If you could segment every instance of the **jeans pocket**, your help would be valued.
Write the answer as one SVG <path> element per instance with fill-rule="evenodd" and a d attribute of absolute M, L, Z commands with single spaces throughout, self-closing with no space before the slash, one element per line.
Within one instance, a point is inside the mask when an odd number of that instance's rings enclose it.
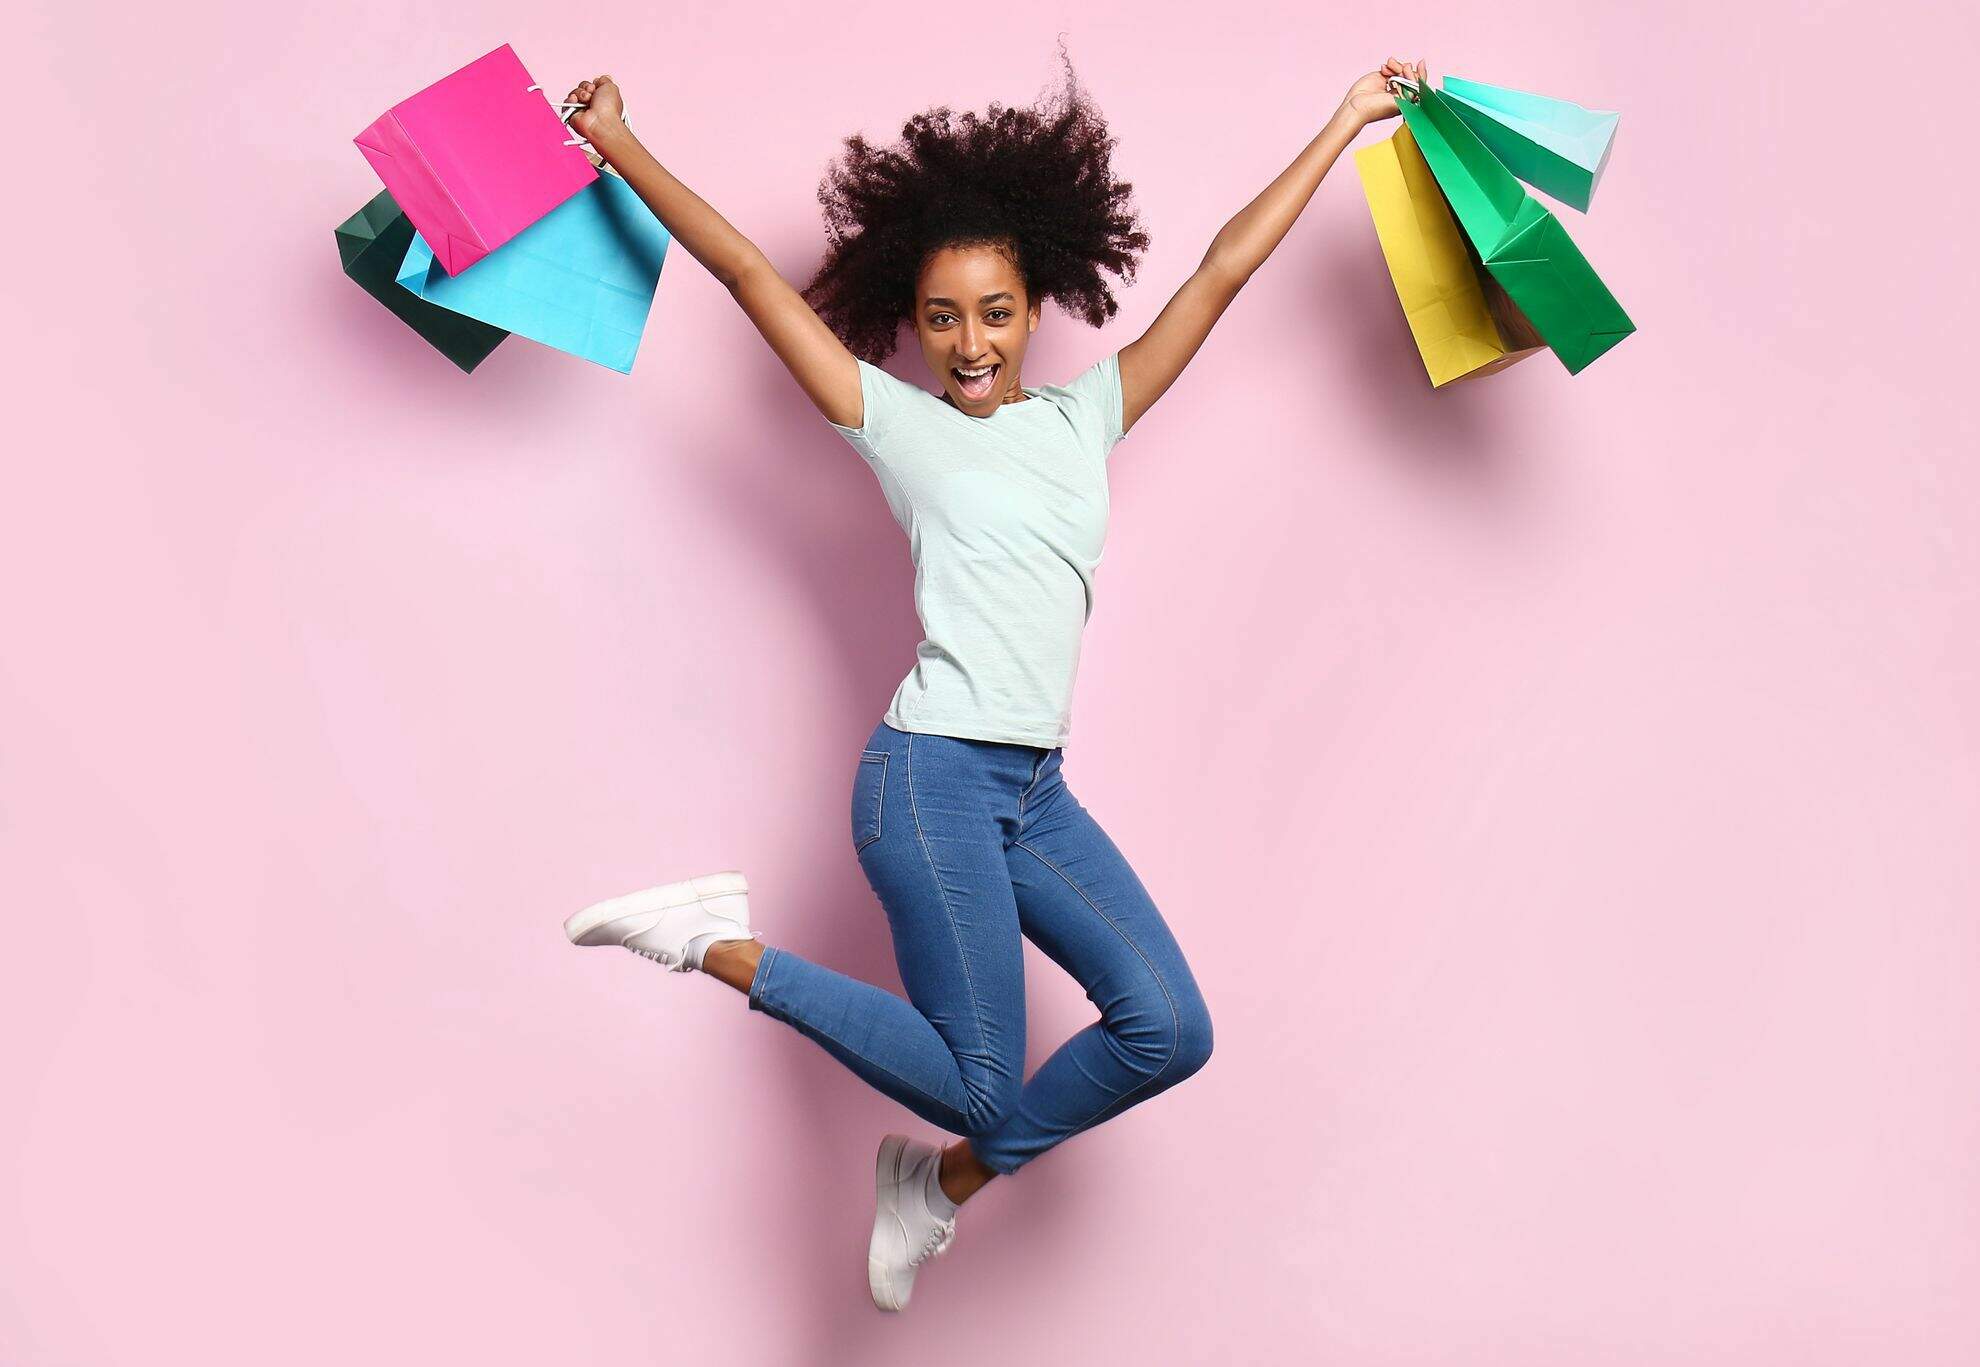
<path fill-rule="evenodd" d="M 862 751 L 853 787 L 851 809 L 851 824 L 855 853 L 881 837 L 886 778 L 889 756 L 883 752 Z"/>

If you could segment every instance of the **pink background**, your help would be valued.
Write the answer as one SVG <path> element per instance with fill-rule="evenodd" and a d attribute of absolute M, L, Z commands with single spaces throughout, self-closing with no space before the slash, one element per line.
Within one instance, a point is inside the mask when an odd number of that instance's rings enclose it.
<path fill-rule="evenodd" d="M 1970 389 L 1972 196 L 1918 82 L 1971 67 L 1972 21 L 1868 7 L 1247 7 L 1215 22 L 1187 5 L 459 6 L 417 2 L 342 7 L 36 5 L 12 70 L 42 194 L 6 221 L 12 447 L 0 520 L 0 886 L 10 935 L 0 1007 L 0 1359 L 12 1364 L 1340 1362 L 1359 1364 L 1957 1364 L 1980 1358 L 1980 858 L 1980 522 Z M 851 770 L 915 643 L 906 547 L 866 469 L 817 417 L 717 284 L 677 250 L 632 379 L 517 341 L 464 378 L 339 274 L 331 230 L 377 188 L 350 138 L 391 102 L 504 40 L 552 87 L 609 68 L 659 155 L 800 279 L 822 248 L 813 190 L 842 134 L 890 135 L 920 107 L 1027 100 L 1053 77 L 1059 30 L 1118 138 L 1155 246 L 1103 335 L 1049 314 L 1028 380 L 1063 379 L 1145 327 L 1221 225 L 1294 156 L 1354 77 L 1389 54 L 1625 111 L 1592 216 L 1562 215 L 1642 329 L 1578 379 L 1543 357 L 1476 387 L 1427 388 L 1346 158 L 1178 386 L 1123 447 L 1066 774 L 1157 893 L 1207 988 L 1219 1044 L 1203 1075 L 988 1190 L 897 1320 L 870 1308 L 862 1279 L 875 1141 L 915 1121 L 717 984 L 563 944 L 560 919 L 593 899 L 706 869 L 745 868 L 772 941 L 896 986 L 884 924 L 849 847 Z M 1079 990 L 1034 954 L 1030 1028 L 1039 1055 L 1090 1017 Z"/>

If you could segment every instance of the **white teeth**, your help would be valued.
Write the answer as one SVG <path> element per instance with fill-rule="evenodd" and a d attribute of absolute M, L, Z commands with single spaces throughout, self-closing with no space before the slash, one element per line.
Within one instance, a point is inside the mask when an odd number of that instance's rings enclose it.
<path fill-rule="evenodd" d="M 992 365 L 973 370 L 958 369 L 957 373 L 965 378 L 979 378 L 992 372 L 996 367 Z"/>

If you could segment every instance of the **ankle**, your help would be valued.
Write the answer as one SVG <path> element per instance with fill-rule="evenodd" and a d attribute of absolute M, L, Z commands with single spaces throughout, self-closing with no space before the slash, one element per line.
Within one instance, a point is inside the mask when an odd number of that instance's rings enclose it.
<path fill-rule="evenodd" d="M 937 1167 L 937 1182 L 946 1198 L 959 1207 L 998 1174 L 984 1165 L 964 1138 L 942 1147 Z"/>
<path fill-rule="evenodd" d="M 708 946 L 703 953 L 701 967 L 702 971 L 747 993 L 753 980 L 765 946 L 754 939 L 740 939 L 718 941 Z"/>

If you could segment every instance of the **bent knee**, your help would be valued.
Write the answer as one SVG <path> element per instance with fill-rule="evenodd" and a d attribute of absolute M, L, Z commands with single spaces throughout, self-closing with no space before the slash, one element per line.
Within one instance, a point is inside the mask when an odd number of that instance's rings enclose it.
<path fill-rule="evenodd" d="M 969 1086 L 963 1130 L 964 1136 L 973 1138 L 992 1133 L 1003 1127 L 1017 1112 L 1022 1089 L 1022 1080 L 1015 1077 L 987 1079 L 979 1084 Z"/>
<path fill-rule="evenodd" d="M 1170 985 L 1139 1014 L 1139 1028 L 1120 1028 L 1115 1032 L 1137 1062 L 1136 1066 L 1160 1090 L 1198 1072 L 1208 1062 L 1213 1046 L 1213 1031 L 1208 1010 L 1194 983 L 1186 979 L 1180 986 Z"/>
<path fill-rule="evenodd" d="M 1179 1081 L 1200 1071 L 1207 1063 L 1213 1050 L 1214 1034 L 1210 1015 L 1200 994 L 1192 991 L 1176 1003 L 1177 1009 L 1176 1034 L 1173 1053 L 1164 1075 L 1172 1082 Z"/>

